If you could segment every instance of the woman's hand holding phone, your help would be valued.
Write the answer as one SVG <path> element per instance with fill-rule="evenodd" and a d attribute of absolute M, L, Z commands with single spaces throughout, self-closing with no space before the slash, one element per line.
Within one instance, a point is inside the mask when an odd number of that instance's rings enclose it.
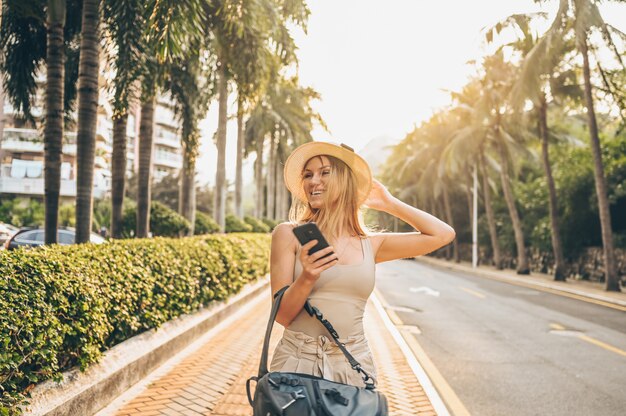
<path fill-rule="evenodd" d="M 313 240 L 302 246 L 300 253 L 300 259 L 303 269 L 301 276 L 310 281 L 314 282 L 318 280 L 321 273 L 322 272 L 338 263 L 338 258 L 332 246 L 330 246 L 309 255 L 309 250 L 317 244 L 318 240 Z"/>

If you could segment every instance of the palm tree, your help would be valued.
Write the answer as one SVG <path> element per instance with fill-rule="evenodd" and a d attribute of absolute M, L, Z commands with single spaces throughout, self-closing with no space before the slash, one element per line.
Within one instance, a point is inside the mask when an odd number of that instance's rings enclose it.
<path fill-rule="evenodd" d="M 554 60 L 553 50 L 548 47 L 557 39 L 561 38 L 567 33 L 573 33 L 577 49 L 583 60 L 584 97 L 594 165 L 594 176 L 601 228 L 605 266 L 605 290 L 610 291 L 620 291 L 614 248 L 611 219 L 599 138 L 593 98 L 593 88 L 591 82 L 591 66 L 589 58 L 589 50 L 590 34 L 594 31 L 601 34 L 605 43 L 613 53 L 617 51 L 613 39 L 614 35 L 625 37 L 622 33 L 604 21 L 597 6 L 598 2 L 593 0 L 559 0 L 559 8 L 552 24 L 548 31 L 544 34 L 530 53 L 535 53 L 543 59 L 548 60 Z M 624 67 L 620 54 L 616 53 L 617 60 Z"/>
<path fill-rule="evenodd" d="M 267 107 L 267 104 L 261 101 L 254 108 L 245 124 L 245 129 L 244 133 L 245 137 L 244 158 L 250 153 L 254 151 L 256 154 L 256 159 L 254 167 L 255 174 L 256 196 L 254 216 L 261 219 L 263 212 L 263 177 L 262 173 L 263 165 L 263 154 L 264 144 L 267 133 L 270 129 L 270 124 L 274 123 L 274 120 L 268 117 L 271 113 Z"/>
<path fill-rule="evenodd" d="M 190 45 L 197 45 L 196 39 L 203 35 L 202 23 L 203 9 L 208 3 L 198 0 L 163 1 L 157 0 L 151 0 L 146 3 L 147 21 L 146 50 L 141 78 L 141 112 L 139 142 L 139 154 L 137 208 L 137 237 L 144 238 L 149 236 L 149 228 L 151 197 L 153 137 L 154 111 L 158 92 L 165 80 L 165 64 L 179 57 L 185 56 L 187 49 Z"/>
<path fill-rule="evenodd" d="M 267 197 L 267 217 L 274 218 L 278 216 L 277 209 L 285 219 L 286 190 L 279 190 L 285 192 L 280 204 L 276 203 L 276 197 L 281 181 L 277 173 L 279 168 L 284 162 L 291 149 L 312 140 L 311 133 L 315 123 L 327 130 L 327 126 L 320 115 L 311 108 L 311 101 L 320 98 L 319 94 L 311 88 L 300 86 L 297 77 L 288 79 L 276 78 L 276 81 L 272 81 L 266 93 L 253 109 L 246 125 L 246 152 L 255 151 L 257 155 L 257 161 L 255 165 L 255 176 L 257 188 L 257 212 L 254 214 L 260 217 L 263 212 L 263 153 L 265 141 L 270 139 L 270 154 L 265 181 L 268 188 Z"/>
<path fill-rule="evenodd" d="M 64 0 L 48 1 L 47 18 L 48 29 L 47 34 L 47 49 L 46 119 L 44 133 L 45 164 L 44 168 L 45 218 L 45 244 L 57 243 L 58 214 L 60 187 L 62 147 L 63 135 L 63 115 L 64 71 L 64 37 L 63 33 L 65 24 L 66 5 Z"/>
<path fill-rule="evenodd" d="M 541 140 L 542 158 L 543 166 L 547 179 L 552 248 L 555 261 L 554 270 L 554 281 L 565 281 L 565 265 L 559 223 L 556 188 L 549 159 L 549 139 L 551 135 L 548 126 L 548 117 L 547 86 L 550 85 L 551 96 L 557 98 L 560 92 L 572 93 L 572 88 L 575 84 L 567 85 L 563 82 L 575 77 L 574 71 L 561 71 L 561 75 L 554 76 L 557 72 L 557 62 L 553 59 L 545 59 L 545 49 L 551 48 L 551 55 L 563 55 L 568 52 L 567 43 L 563 37 L 556 37 L 548 42 L 544 39 L 542 44 L 537 48 L 538 40 L 530 29 L 530 23 L 537 17 L 545 17 L 545 13 L 524 15 L 520 14 L 512 15 L 489 30 L 487 37 L 488 41 L 492 40 L 494 33 L 498 34 L 507 27 L 513 27 L 518 29 L 521 35 L 518 39 L 506 46 L 511 46 L 522 54 L 523 60 L 519 76 L 512 90 L 512 98 L 514 107 L 521 109 L 526 98 L 530 98 L 534 105 L 536 113 L 539 135 Z"/>
<path fill-rule="evenodd" d="M 227 113 L 228 87 L 228 82 L 226 66 L 226 62 L 224 57 L 218 65 L 218 79 L 217 83 L 218 103 L 218 127 L 216 137 L 216 141 L 218 156 L 216 171 L 216 184 L 214 198 L 214 213 L 216 222 L 219 226 L 222 233 L 225 229 L 226 184 L 225 180 L 226 178 L 225 161 Z"/>
<path fill-rule="evenodd" d="M 190 221 L 191 225 L 189 235 L 193 235 L 194 230 L 196 202 L 195 197 L 195 168 L 200 142 L 198 123 L 208 110 L 208 104 L 213 94 L 212 81 L 213 70 L 212 65 L 203 64 L 201 60 L 202 52 L 199 47 L 190 49 L 191 55 L 177 59 L 169 67 L 169 78 L 165 88 L 170 92 L 174 101 L 174 110 L 182 124 L 183 168 L 181 175 L 181 183 L 179 201 L 179 212 Z"/>
<path fill-rule="evenodd" d="M 513 154 L 523 155 L 520 159 L 534 157 L 521 143 L 522 138 L 519 133 L 523 130 L 515 124 L 511 116 L 511 107 L 506 99 L 511 88 L 511 80 L 515 74 L 511 65 L 504 61 L 502 52 L 498 51 L 495 55 L 485 58 L 483 65 L 485 73 L 479 84 L 481 88 L 479 98 L 474 104 L 465 106 L 471 115 L 471 123 L 466 127 L 458 131 L 446 150 L 448 152 L 456 153 L 457 157 L 449 156 L 456 159 L 462 154 L 473 155 L 473 159 L 477 165 L 476 151 L 489 149 L 494 152 L 499 161 L 499 172 L 501 184 L 514 231 L 517 254 L 517 274 L 526 274 L 530 272 L 520 217 L 516 207 L 509 174 L 515 166 Z"/>
<path fill-rule="evenodd" d="M 135 85 L 140 75 L 140 71 L 144 64 L 145 47 L 144 42 L 145 20 L 145 6 L 142 0 L 105 0 L 103 9 L 104 21 L 113 43 L 116 51 L 114 61 L 115 73 L 113 106 L 114 110 L 113 119 L 112 184 L 111 195 L 112 199 L 111 222 L 111 237 L 116 238 L 122 238 L 122 209 L 125 191 L 127 157 L 126 153 L 128 113 L 131 103 L 135 100 L 137 93 Z"/>
<path fill-rule="evenodd" d="M 271 77 L 279 71 L 281 65 L 286 65 L 295 61 L 295 45 L 288 30 L 288 23 L 304 26 L 309 14 L 305 2 L 301 0 L 286 2 L 278 0 L 242 0 L 234 1 L 224 0 L 217 3 L 217 10 L 212 13 L 211 30 L 215 38 L 214 47 L 219 60 L 218 79 L 218 91 L 219 99 L 217 139 L 218 157 L 216 176 L 215 209 L 216 221 L 223 230 L 225 207 L 225 156 L 226 134 L 228 81 L 232 79 L 236 83 L 241 102 L 238 97 L 238 103 L 253 101 L 261 94 Z M 238 107 L 238 149 L 244 148 L 242 135 L 243 113 Z M 236 193 L 241 193 L 241 184 L 237 188 Z M 241 213 L 241 206 L 235 210 Z M 236 166 L 241 166 L 241 159 Z M 238 154 L 243 156 L 241 149 Z"/>
<path fill-rule="evenodd" d="M 40 0 L 26 3 L 11 2 L 2 5 L 3 17 L 0 29 L 0 45 L 3 57 L 1 64 L 4 92 L 14 108 L 36 127 L 37 121 L 31 112 L 37 89 L 36 74 L 44 61 L 47 68 L 46 99 L 46 117 L 44 121 L 44 168 L 45 182 L 44 189 L 45 211 L 45 240 L 48 245 L 57 241 L 60 176 L 64 113 L 70 114 L 75 99 L 76 59 L 77 50 L 74 44 L 81 7 L 75 0 Z"/>
<path fill-rule="evenodd" d="M 243 218 L 243 206 L 242 202 L 243 186 L 243 177 L 242 173 L 245 142 L 244 131 L 244 115 L 246 111 L 244 107 L 245 106 L 243 97 L 238 94 L 237 105 L 237 138 L 236 161 L 235 193 L 235 215 L 239 218 Z"/>
<path fill-rule="evenodd" d="M 139 143 L 137 206 L 137 223 L 136 238 L 145 238 L 149 237 L 150 227 L 149 229 L 151 196 L 152 174 L 153 138 L 154 116 L 154 110 L 156 102 L 155 85 L 154 78 L 148 75 L 144 75 L 142 86 L 141 116 L 140 120 Z"/>
<path fill-rule="evenodd" d="M 498 270 L 503 268 L 500 246 L 498 239 L 495 216 L 493 210 L 491 196 L 491 191 L 498 187 L 491 180 L 489 166 L 494 167 L 496 171 L 500 170 L 499 164 L 491 157 L 484 132 L 480 129 L 475 129 L 474 126 L 481 118 L 479 114 L 482 110 L 478 104 L 481 102 L 482 86 L 479 79 L 474 79 L 464 86 L 460 92 L 452 92 L 452 97 L 456 105 L 451 109 L 451 113 L 455 115 L 458 128 L 449 144 L 444 151 L 443 160 L 447 168 L 452 174 L 456 174 L 462 170 L 469 172 L 474 166 L 478 166 L 482 177 L 482 184 L 483 198 L 488 225 L 494 265 Z M 473 218 L 471 195 L 471 183 L 461 180 L 466 192 L 468 203 L 470 220 L 472 224 Z M 469 173 L 464 176 L 469 179 Z M 469 126 L 465 128 L 461 126 Z"/>
<path fill-rule="evenodd" d="M 101 9 L 99 0 L 83 0 L 83 11 L 80 50 L 78 98 L 77 159 L 76 231 L 75 243 L 82 243 L 90 241 L 90 236 L 92 221 L 94 165 L 99 88 L 98 84 L 99 76 L 99 54 Z"/>

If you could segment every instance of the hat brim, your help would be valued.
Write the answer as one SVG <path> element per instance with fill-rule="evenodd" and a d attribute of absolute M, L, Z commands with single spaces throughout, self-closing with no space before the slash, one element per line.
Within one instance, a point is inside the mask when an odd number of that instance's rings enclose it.
<path fill-rule="evenodd" d="M 353 172 L 357 182 L 358 195 L 357 198 L 359 205 L 363 204 L 369 195 L 372 187 L 372 175 L 371 170 L 367 162 L 360 156 L 353 151 L 342 146 L 326 142 L 314 142 L 316 141 L 303 144 L 294 150 L 285 162 L 284 173 L 284 180 L 287 187 L 294 197 L 298 198 L 302 202 L 307 203 L 308 199 L 302 186 L 302 174 L 305 165 L 311 158 L 321 155 L 326 155 L 335 157 L 343 161 Z"/>

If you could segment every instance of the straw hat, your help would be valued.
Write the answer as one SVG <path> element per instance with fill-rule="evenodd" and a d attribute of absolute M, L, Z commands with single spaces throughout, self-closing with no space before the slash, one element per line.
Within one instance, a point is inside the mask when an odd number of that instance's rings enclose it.
<path fill-rule="evenodd" d="M 326 142 L 320 142 L 312 141 L 304 144 L 295 149 L 288 158 L 285 163 L 284 170 L 284 179 L 287 187 L 293 196 L 306 203 L 307 201 L 306 195 L 302 185 L 302 172 L 307 161 L 316 156 L 323 155 L 332 156 L 341 160 L 352 170 L 357 181 L 358 197 L 358 205 L 362 204 L 368 198 L 372 185 L 372 176 L 370 168 L 367 162 L 350 147 L 344 144 L 339 145 Z"/>

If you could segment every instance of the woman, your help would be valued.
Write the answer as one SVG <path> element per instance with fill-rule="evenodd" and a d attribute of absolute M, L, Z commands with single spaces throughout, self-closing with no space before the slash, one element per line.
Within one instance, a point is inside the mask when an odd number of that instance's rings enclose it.
<path fill-rule="evenodd" d="M 375 376 L 375 370 L 370 349 L 364 336 L 362 320 L 366 302 L 374 287 L 376 263 L 423 255 L 446 245 L 454 239 L 455 233 L 451 227 L 433 216 L 406 204 L 391 195 L 381 183 L 373 179 L 368 163 L 347 146 L 321 142 L 309 142 L 295 149 L 285 163 L 284 174 L 285 182 L 293 197 L 289 222 L 278 225 L 272 235 L 270 272 L 272 294 L 290 284 L 283 297 L 276 321 L 286 328 L 275 351 L 269 370 L 312 374 L 334 381 L 364 387 L 362 377 L 350 367 L 346 359 L 320 322 L 302 309 L 307 298 L 336 329 L 340 339 L 366 372 Z M 359 208 L 362 203 L 373 209 L 386 212 L 408 223 L 420 232 L 398 233 L 368 233 L 360 218 Z M 316 239 L 301 247 L 292 231 L 294 226 L 311 221 L 316 223 L 331 246 L 308 256 L 308 252 L 316 243 Z"/>

